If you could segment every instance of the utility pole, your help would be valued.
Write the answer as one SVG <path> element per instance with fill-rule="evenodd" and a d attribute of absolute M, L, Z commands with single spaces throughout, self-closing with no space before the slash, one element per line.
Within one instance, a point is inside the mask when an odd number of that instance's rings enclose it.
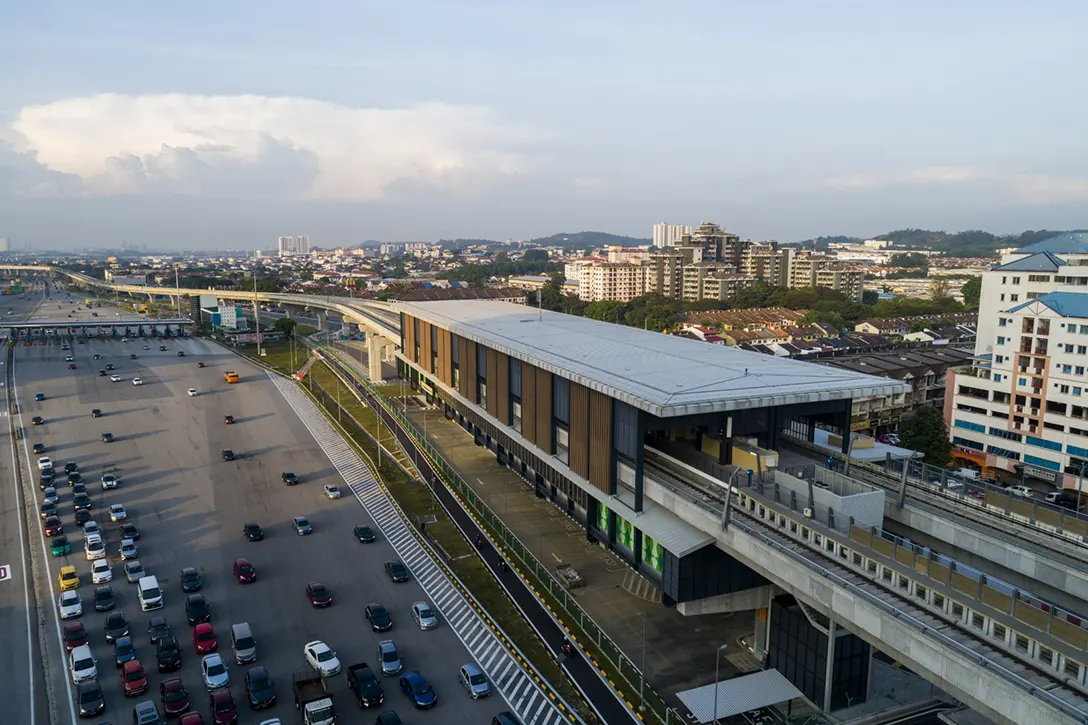
<path fill-rule="evenodd" d="M 181 297 L 180 293 L 179 270 L 177 265 L 175 263 L 175 277 L 176 289 L 177 311 L 177 316 L 180 320 L 181 316 Z"/>
<path fill-rule="evenodd" d="M 262 356 L 260 327 L 259 320 L 259 308 L 257 298 L 257 282 L 256 269 L 253 270 L 253 285 L 254 295 L 253 302 L 257 344 L 257 350 L 258 358 Z"/>

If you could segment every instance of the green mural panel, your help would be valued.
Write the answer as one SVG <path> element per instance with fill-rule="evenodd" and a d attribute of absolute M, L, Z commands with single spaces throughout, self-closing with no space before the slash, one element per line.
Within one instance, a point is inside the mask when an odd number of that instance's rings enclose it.
<path fill-rule="evenodd" d="M 608 532 L 608 523 L 609 509 L 601 503 L 597 503 L 597 526 L 601 531 Z"/>
<path fill-rule="evenodd" d="M 661 573 L 663 568 L 663 547 L 643 532 L 642 543 L 642 560 L 648 564 L 656 571 Z"/>
<path fill-rule="evenodd" d="M 634 527 L 630 522 L 620 517 L 618 527 L 617 538 L 619 543 L 628 549 L 633 551 L 634 541 Z"/>

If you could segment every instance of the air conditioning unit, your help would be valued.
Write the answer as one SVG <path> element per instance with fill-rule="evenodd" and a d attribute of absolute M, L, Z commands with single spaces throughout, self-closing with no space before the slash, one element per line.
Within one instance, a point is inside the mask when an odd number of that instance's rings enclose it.
<path fill-rule="evenodd" d="M 813 516 L 813 509 L 809 507 L 805 507 L 803 510 L 803 515 L 804 513 L 805 518 L 811 519 Z"/>

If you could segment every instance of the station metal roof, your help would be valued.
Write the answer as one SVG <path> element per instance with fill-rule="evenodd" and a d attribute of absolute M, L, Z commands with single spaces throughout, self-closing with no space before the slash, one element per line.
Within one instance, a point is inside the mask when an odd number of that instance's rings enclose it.
<path fill-rule="evenodd" d="M 467 300 L 399 304 L 401 311 L 661 417 L 718 412 L 909 392 L 906 383 L 803 361 L 765 355 L 729 347 L 503 302 Z"/>

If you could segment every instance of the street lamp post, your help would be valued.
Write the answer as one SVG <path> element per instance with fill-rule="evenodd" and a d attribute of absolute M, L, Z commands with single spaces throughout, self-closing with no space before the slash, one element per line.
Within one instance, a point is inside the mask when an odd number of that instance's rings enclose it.
<path fill-rule="evenodd" d="M 645 704 L 644 695 L 646 675 L 646 612 L 639 612 L 642 622 L 641 662 L 640 670 L 639 708 L 640 712 L 645 710 Z"/>
<path fill-rule="evenodd" d="M 259 310 L 257 298 L 257 278 L 256 271 L 254 268 L 253 275 L 253 284 L 254 296 L 253 301 L 255 322 L 257 345 L 257 350 L 258 358 L 262 357 L 261 346 L 261 337 L 259 319 Z"/>
<path fill-rule="evenodd" d="M 713 709 L 712 722 L 717 725 L 718 721 L 718 700 L 720 664 L 720 653 L 724 650 L 728 648 L 728 644 L 723 644 L 718 647 L 716 651 L 715 683 L 714 696 L 714 704 Z"/>

